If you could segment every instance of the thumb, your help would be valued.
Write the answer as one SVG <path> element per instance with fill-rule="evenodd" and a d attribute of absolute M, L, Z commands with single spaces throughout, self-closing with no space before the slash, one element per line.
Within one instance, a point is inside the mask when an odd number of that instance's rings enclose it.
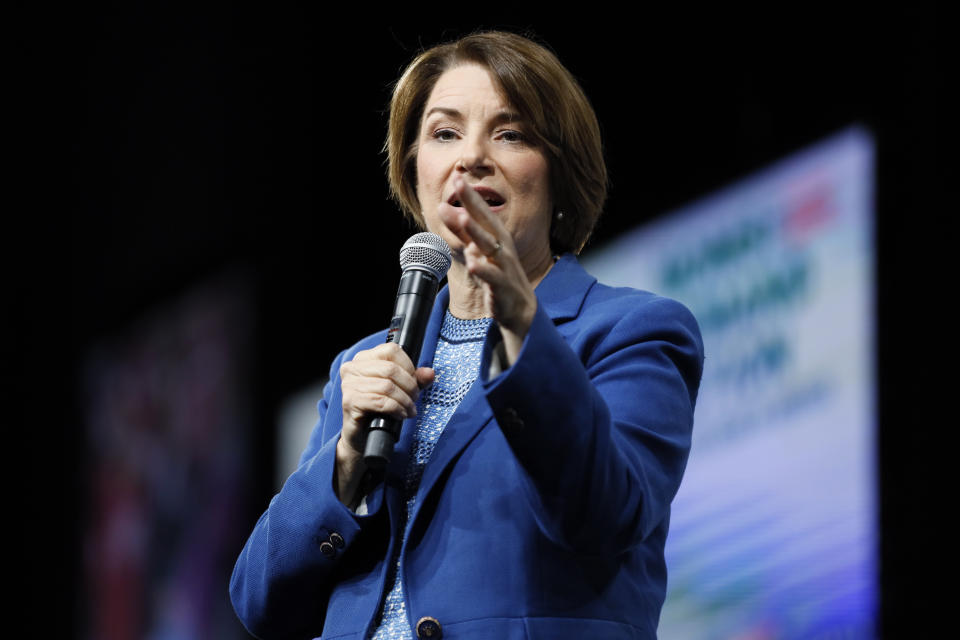
<path fill-rule="evenodd" d="M 420 367 L 415 372 L 415 377 L 420 388 L 424 388 L 433 382 L 435 378 L 435 373 L 434 369 L 427 367 Z"/>

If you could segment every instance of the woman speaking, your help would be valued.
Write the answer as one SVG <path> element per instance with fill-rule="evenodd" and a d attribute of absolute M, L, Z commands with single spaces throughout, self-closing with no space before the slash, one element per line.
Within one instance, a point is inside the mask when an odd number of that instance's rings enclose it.
<path fill-rule="evenodd" d="M 339 354 L 319 405 L 320 418 L 298 466 L 257 523 L 236 564 L 230 587 L 235 610 L 249 631 L 262 638 L 472 638 L 477 639 L 654 638 L 666 588 L 664 549 L 671 504 L 686 465 L 703 354 L 697 323 L 683 305 L 647 292 L 601 285 L 575 259 L 599 217 L 606 196 L 606 174 L 596 116 L 573 77 L 546 48 L 513 33 L 487 31 L 432 48 L 415 58 L 400 78 L 392 95 L 387 145 L 390 189 L 408 217 L 448 243 L 452 259 L 445 287 L 437 294 L 418 364 L 380 331 Z M 364 448 L 371 419 L 384 414 L 405 422 L 389 465 L 379 473 L 364 464 Z"/>

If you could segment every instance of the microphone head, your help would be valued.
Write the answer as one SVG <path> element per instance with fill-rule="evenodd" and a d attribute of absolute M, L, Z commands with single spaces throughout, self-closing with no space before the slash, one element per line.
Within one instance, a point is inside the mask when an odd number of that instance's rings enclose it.
<path fill-rule="evenodd" d="M 413 268 L 427 271 L 431 273 L 440 281 L 445 275 L 451 264 L 450 249 L 446 242 L 436 234 L 428 232 L 422 232 L 413 235 L 405 242 L 400 251 L 400 264 L 402 271 Z"/>

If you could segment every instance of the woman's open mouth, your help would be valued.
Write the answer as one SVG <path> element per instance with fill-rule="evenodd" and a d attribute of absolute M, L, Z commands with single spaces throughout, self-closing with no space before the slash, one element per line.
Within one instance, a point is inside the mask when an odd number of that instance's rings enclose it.
<path fill-rule="evenodd" d="M 484 187 L 473 187 L 476 192 L 480 195 L 488 205 L 492 208 L 500 207 L 505 203 L 505 199 L 498 193 L 492 189 Z M 455 199 L 455 196 L 452 196 L 448 203 L 455 207 L 461 208 L 463 205 L 459 199 Z"/>

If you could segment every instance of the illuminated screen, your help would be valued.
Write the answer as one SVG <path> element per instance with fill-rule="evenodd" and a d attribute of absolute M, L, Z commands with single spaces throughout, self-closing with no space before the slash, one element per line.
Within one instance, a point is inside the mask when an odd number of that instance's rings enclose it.
<path fill-rule="evenodd" d="M 602 282 L 650 290 L 683 301 L 700 321 L 707 357 L 695 418 L 693 445 L 683 484 L 674 502 L 667 551 L 670 583 L 658 634 L 669 639 L 861 638 L 874 636 L 878 594 L 875 441 L 876 437 L 873 298 L 873 143 L 867 131 L 854 127 L 733 186 L 624 235 L 584 257 L 584 266 Z"/>

